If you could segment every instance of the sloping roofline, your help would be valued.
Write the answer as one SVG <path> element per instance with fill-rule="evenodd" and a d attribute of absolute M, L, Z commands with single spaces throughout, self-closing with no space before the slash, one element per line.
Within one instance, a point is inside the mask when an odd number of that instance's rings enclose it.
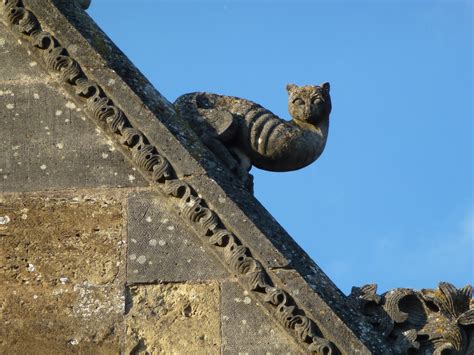
<path fill-rule="evenodd" d="M 4 0 L 1 7 L 11 28 L 27 42 L 33 52 L 44 59 L 43 63 L 51 74 L 59 76 L 73 99 L 82 106 L 95 123 L 114 141 L 125 156 L 158 191 L 172 199 L 181 216 L 213 250 L 225 268 L 237 276 L 242 286 L 262 301 L 284 328 L 306 348 L 321 353 L 328 351 L 358 353 L 390 353 L 384 341 L 353 307 L 348 299 L 261 205 L 225 168 L 220 168 L 216 161 L 186 124 L 177 116 L 172 104 L 163 97 L 74 1 L 60 0 Z M 226 204 L 219 203 L 219 198 L 226 198 Z M 113 79 L 114 85 L 107 85 Z"/>

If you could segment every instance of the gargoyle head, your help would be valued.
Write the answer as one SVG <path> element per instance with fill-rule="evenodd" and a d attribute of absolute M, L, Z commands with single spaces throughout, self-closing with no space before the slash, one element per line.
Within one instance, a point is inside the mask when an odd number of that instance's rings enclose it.
<path fill-rule="evenodd" d="M 293 119 L 297 121 L 310 123 L 316 125 L 322 121 L 328 119 L 331 111 L 331 101 L 329 92 L 330 90 L 330 84 L 326 82 L 319 86 L 299 86 L 292 84 L 287 84 L 287 89 L 289 96 L 288 106 L 289 112 Z"/>

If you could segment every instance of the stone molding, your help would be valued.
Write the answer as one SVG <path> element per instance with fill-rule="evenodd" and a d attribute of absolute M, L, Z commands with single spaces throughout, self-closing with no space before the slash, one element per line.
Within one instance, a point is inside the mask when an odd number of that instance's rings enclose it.
<path fill-rule="evenodd" d="M 253 238 L 235 228 L 224 212 L 217 208 L 211 197 L 200 193 L 198 179 L 210 178 L 204 175 L 194 179 L 184 172 L 179 164 L 168 161 L 174 158 L 167 149 L 165 141 L 162 146 L 150 133 L 153 126 L 141 121 L 132 113 L 125 114 L 126 102 L 112 98 L 114 93 L 101 80 L 92 80 L 91 69 L 83 56 L 79 63 L 60 42 L 54 31 L 46 31 L 31 9 L 39 6 L 27 0 L 2 0 L 0 4 L 8 23 L 14 31 L 36 48 L 34 52 L 43 58 L 43 62 L 49 72 L 61 78 L 68 92 L 72 92 L 76 101 L 82 104 L 88 114 L 101 129 L 118 143 L 119 150 L 128 157 L 155 189 L 168 197 L 178 212 L 230 272 L 238 278 L 239 283 L 267 308 L 286 331 L 294 337 L 305 350 L 316 354 L 349 353 L 403 354 L 407 353 L 468 354 L 474 352 L 474 308 L 471 285 L 458 289 L 447 283 L 440 283 L 439 288 L 417 291 L 401 288 L 377 296 L 375 284 L 353 289 L 349 298 L 338 298 L 338 294 L 322 297 L 325 302 L 316 303 L 312 294 L 324 294 L 325 290 L 317 290 L 326 286 L 326 278 L 312 285 L 304 274 L 306 297 L 298 297 L 293 289 L 301 290 L 301 283 L 292 284 L 291 279 L 298 271 L 286 266 L 276 266 L 263 256 Z M 176 118 L 173 108 L 164 101 L 164 106 L 159 108 L 170 117 Z M 49 0 L 44 3 L 51 7 L 67 1 Z M 349 316 L 340 318 L 340 308 L 347 308 Z M 285 279 L 281 274 L 296 272 Z M 328 312 L 335 310 L 335 315 Z M 346 333 L 339 333 L 342 328 Z"/>
<path fill-rule="evenodd" d="M 217 255 L 230 270 L 237 275 L 246 288 L 263 301 L 272 306 L 274 315 L 287 330 L 309 351 L 316 354 L 331 354 L 340 352 L 336 345 L 325 338 L 316 322 L 308 317 L 305 312 L 286 291 L 276 286 L 269 274 L 238 237 L 226 228 L 218 216 L 196 192 L 190 184 L 178 178 L 175 170 L 168 160 L 160 154 L 158 148 L 150 143 L 146 136 L 137 128 L 133 126 L 124 113 L 105 93 L 103 89 L 97 82 L 90 80 L 84 73 L 80 65 L 50 32 L 44 31 L 39 21 L 33 13 L 24 6 L 21 0 L 3 0 L 5 18 L 15 31 L 31 41 L 32 45 L 38 49 L 48 70 L 58 74 L 65 84 L 74 88 L 78 99 L 83 102 L 88 113 L 101 128 L 112 134 L 127 150 L 133 162 L 140 168 L 142 173 L 151 183 L 173 199 L 181 215 L 190 222 L 202 239 L 217 249 Z"/>

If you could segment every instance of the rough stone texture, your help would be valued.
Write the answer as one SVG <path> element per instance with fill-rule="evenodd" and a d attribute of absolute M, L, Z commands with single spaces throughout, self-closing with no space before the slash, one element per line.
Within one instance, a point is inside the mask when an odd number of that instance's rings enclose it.
<path fill-rule="evenodd" d="M 199 354 L 218 354 L 221 346 L 219 311 L 219 287 L 217 283 L 206 283 L 204 284 L 177 284 L 134 286 L 130 287 L 127 302 L 128 313 L 126 317 L 127 330 L 126 353 L 143 354 L 174 354 L 178 353 Z"/>
<path fill-rule="evenodd" d="M 24 4 L 33 11 L 47 30 L 54 34 L 59 42 L 68 48 L 73 44 L 81 50 L 72 53 L 89 79 L 97 82 L 126 115 L 132 126 L 140 129 L 150 144 L 156 147 L 161 154 L 170 161 L 178 177 L 186 179 L 211 208 L 219 207 L 218 211 L 227 228 L 236 234 L 277 281 L 286 288 L 286 283 L 271 272 L 275 268 L 287 268 L 299 274 L 296 285 L 301 291 L 295 301 L 300 303 L 307 299 L 317 300 L 317 304 L 308 314 L 320 327 L 329 340 L 334 341 L 341 350 L 353 353 L 386 352 L 387 348 L 373 328 L 365 323 L 358 313 L 348 306 L 346 298 L 328 278 L 301 249 L 261 205 L 216 161 L 194 133 L 176 116 L 170 103 L 162 97 L 88 17 L 71 2 L 64 0 L 50 0 L 40 4 L 33 0 L 23 0 Z M 323 307 L 333 316 L 328 318 L 318 312 L 319 305 Z M 229 201 L 222 207 L 219 199 Z M 115 84 L 109 86 L 111 79 Z"/>
<path fill-rule="evenodd" d="M 278 354 L 285 354 L 289 353 L 293 354 L 302 353 L 301 349 L 294 341 L 268 314 L 253 298 L 236 283 L 228 281 L 223 283 L 221 288 L 222 296 L 222 336 L 223 354 L 235 354 L 239 353 L 258 354 L 265 354 L 269 353 Z"/>
<path fill-rule="evenodd" d="M 111 198 L 77 194 L 77 197 L 47 197 L 35 196 L 5 197 L 0 200 L 0 217 L 10 222 L 0 225 L 0 285 L 42 285 L 55 286 L 61 284 L 61 278 L 67 278 L 66 283 L 78 284 L 86 281 L 95 285 L 102 285 L 112 283 L 119 271 L 119 257 L 125 246 L 122 234 L 122 208 L 121 203 Z"/>
<path fill-rule="evenodd" d="M 77 187 L 122 186 L 147 186 L 146 182 L 139 173 L 127 165 L 122 154 L 116 150 L 114 143 L 96 128 L 84 112 L 57 85 L 57 80 L 41 68 L 41 62 L 31 56 L 31 51 L 24 49 L 5 26 L 0 21 L 0 54 L 2 61 L 0 72 L 0 135 L 0 192 L 36 191 Z"/>
<path fill-rule="evenodd" d="M 123 273 L 120 260 L 124 257 L 125 246 L 122 233 L 122 206 L 116 199 L 94 195 L 82 195 L 78 193 L 73 196 L 44 196 L 33 194 L 0 197 L 0 354 L 75 353 L 117 353 L 120 349 L 119 337 L 124 306 L 123 283 Z"/>
<path fill-rule="evenodd" d="M 236 174 L 247 188 L 252 191 L 252 179 L 248 172 L 253 165 L 261 169 L 273 171 L 288 171 L 300 169 L 315 161 L 321 154 L 325 147 L 328 133 L 331 102 L 329 91 L 329 83 L 325 83 L 320 86 L 297 86 L 293 84 L 287 85 L 289 111 L 292 117 L 291 121 L 284 120 L 265 108 L 247 99 L 201 92 L 182 95 L 175 101 L 174 106 L 180 117 L 184 117 L 203 142 L 229 170 Z"/>
<path fill-rule="evenodd" d="M 353 302 L 363 313 L 368 323 L 374 324 L 390 345 L 395 354 L 408 354 L 416 352 L 423 354 L 472 354 L 474 347 L 474 310 L 472 286 L 468 285 L 458 289 L 453 285 L 442 281 L 436 289 L 423 289 L 419 291 L 406 288 L 399 288 L 391 290 L 381 295 L 377 295 L 377 285 L 371 284 L 360 287 L 353 287 L 350 297 Z"/>
<path fill-rule="evenodd" d="M 14 289 L 2 287 L 0 291 L 0 354 L 69 354 L 73 353 L 92 354 L 118 354 L 120 350 L 120 323 L 122 315 L 122 292 L 115 288 L 110 288 L 65 285 L 55 287 L 21 286 Z"/>
<path fill-rule="evenodd" d="M 163 197 L 156 193 L 143 192 L 131 195 L 128 201 L 128 223 L 127 283 L 158 281 L 162 282 L 196 280 L 211 280 L 225 278 L 228 273 L 222 265 L 202 244 L 193 230 L 183 223 L 181 218 L 174 214 L 171 206 L 167 205 Z"/>
<path fill-rule="evenodd" d="M 0 130 L 0 172 L 2 191 L 38 191 L 50 189 L 62 189 L 74 187 L 122 186 L 147 185 L 141 175 L 126 164 L 122 155 L 115 148 L 114 144 L 98 130 L 91 123 L 75 104 L 50 86 L 38 84 L 14 86 L 0 84 L 0 89 L 3 93 L 0 97 L 0 125 L 9 128 Z"/>
<path fill-rule="evenodd" d="M 346 353 L 383 353 L 388 349 L 380 340 L 380 336 L 349 306 L 346 298 L 318 267 L 310 259 L 254 198 L 242 189 L 242 185 L 215 160 L 199 139 L 175 114 L 172 105 L 158 93 L 114 45 L 78 7 L 76 3 L 68 0 L 22 0 L 23 4 L 33 11 L 42 23 L 43 28 L 53 34 L 81 66 L 87 78 L 97 82 L 108 96 L 126 115 L 132 126 L 139 129 L 146 137 L 148 142 L 171 163 L 178 178 L 186 179 L 208 205 L 216 211 L 226 228 L 236 234 L 240 241 L 251 250 L 253 256 L 260 262 L 277 285 L 292 292 L 289 286 L 290 281 L 298 293 L 294 299 L 320 327 L 327 339 L 333 341 Z M 69 92 L 74 96 L 74 87 L 69 84 Z M 78 99 L 77 104 L 84 103 L 84 99 Z M 41 184 L 41 189 L 50 187 Z M 275 274 L 279 270 L 289 271 Z M 19 182 L 17 187 L 25 183 Z M 310 303 L 315 306 L 306 307 Z"/>
<path fill-rule="evenodd" d="M 38 66 L 38 60 L 31 56 L 31 51 L 27 52 L 19 45 L 18 40 L 4 24 L 0 20 L 0 57 L 2 60 L 2 65 L 0 65 L 0 83 L 11 82 L 15 80 L 34 80 L 39 78 L 38 74 L 40 70 Z"/>

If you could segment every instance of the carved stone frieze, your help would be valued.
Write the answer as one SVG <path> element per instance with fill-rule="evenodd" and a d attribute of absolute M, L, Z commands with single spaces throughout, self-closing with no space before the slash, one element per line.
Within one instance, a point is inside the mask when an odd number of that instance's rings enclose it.
<path fill-rule="evenodd" d="M 381 295 L 376 294 L 377 286 L 373 284 L 353 288 L 350 297 L 355 305 L 372 325 L 385 337 L 392 348 L 394 354 L 404 354 L 411 353 L 445 355 L 450 354 L 473 354 L 474 346 L 474 305 L 472 297 L 472 286 L 468 285 L 458 290 L 450 283 L 441 282 L 437 289 L 424 289 L 417 291 L 406 288 L 400 288 L 389 291 Z"/>
<path fill-rule="evenodd" d="M 319 327 L 305 312 L 286 291 L 275 285 L 267 271 L 238 237 L 228 230 L 218 216 L 196 192 L 190 184 L 178 178 L 175 171 L 166 158 L 159 153 L 159 149 L 151 144 L 142 132 L 131 124 L 124 113 L 105 93 L 99 84 L 89 79 L 76 61 L 51 33 L 44 31 L 36 17 L 24 6 L 21 0 L 3 0 L 2 5 L 5 16 L 12 29 L 29 40 L 43 58 L 47 69 L 59 74 L 64 83 L 74 89 L 78 99 L 84 102 L 88 114 L 95 119 L 99 126 L 113 136 L 125 149 L 133 161 L 140 169 L 143 175 L 164 193 L 174 200 L 182 217 L 189 221 L 203 240 L 214 248 L 217 255 L 228 269 L 238 276 L 241 283 L 258 298 L 270 306 L 275 316 L 288 331 L 293 334 L 308 351 L 317 354 L 328 354 L 339 353 L 337 347 L 331 342 L 325 339 Z"/>

